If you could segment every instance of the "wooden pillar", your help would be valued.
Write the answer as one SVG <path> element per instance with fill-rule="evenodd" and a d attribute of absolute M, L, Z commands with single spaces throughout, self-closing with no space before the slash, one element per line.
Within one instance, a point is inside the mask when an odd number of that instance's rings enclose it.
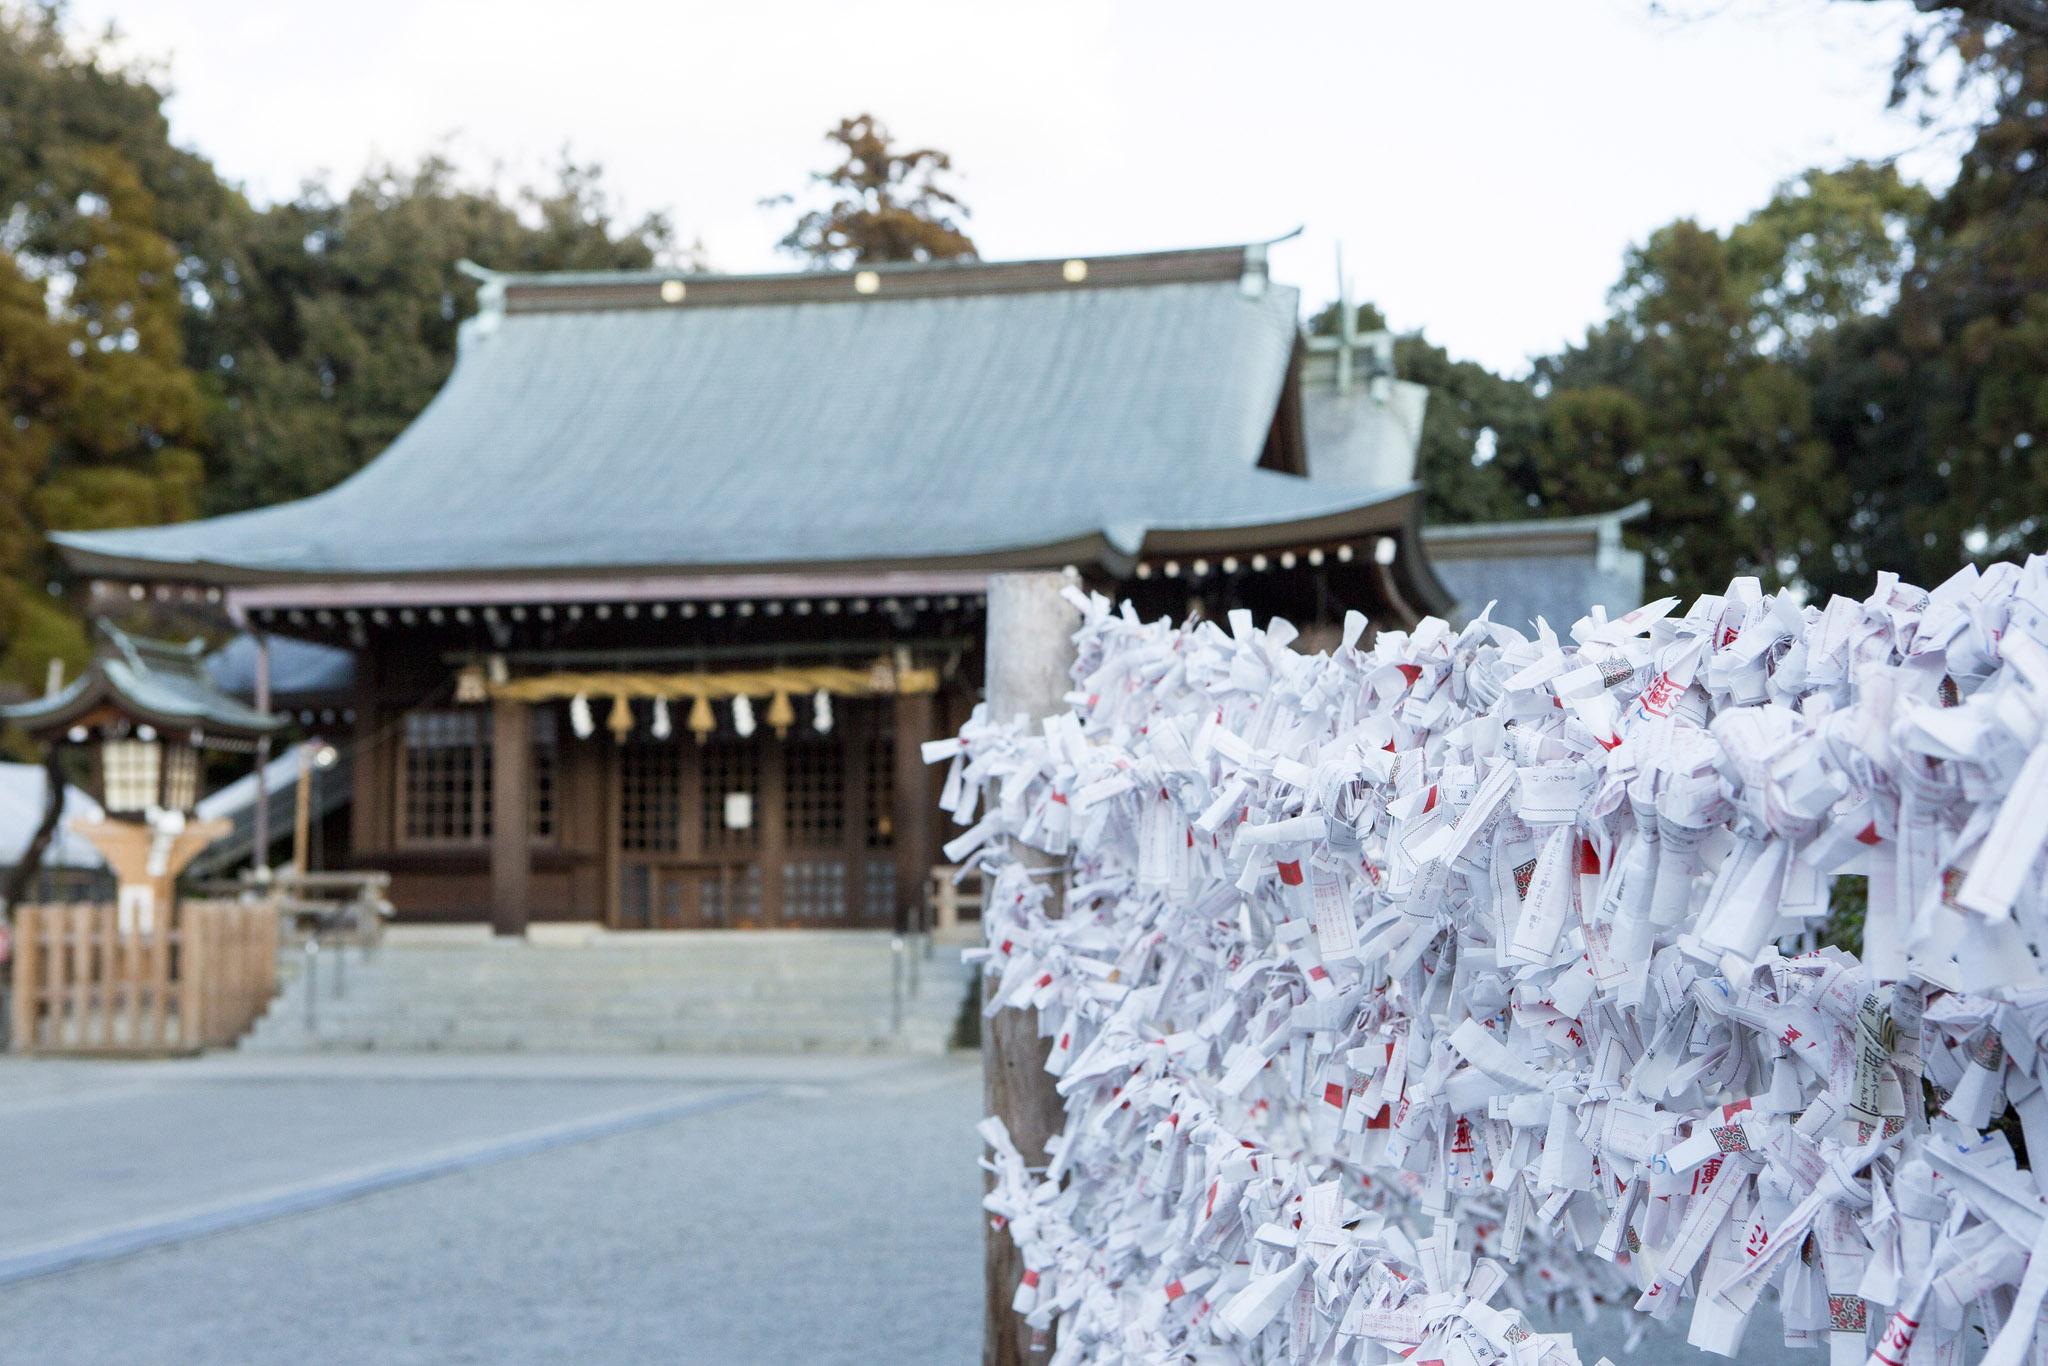
<path fill-rule="evenodd" d="M 930 778 L 920 752 L 922 742 L 937 738 L 932 693 L 898 693 L 893 702 L 893 809 L 890 815 L 895 869 L 897 930 L 917 929 L 922 922 L 920 912 L 929 873 L 936 857 L 931 838 L 933 823 Z"/>
<path fill-rule="evenodd" d="M 294 792 L 294 812 L 292 854 L 292 870 L 295 875 L 304 875 L 310 868 L 311 789 L 314 751 L 324 743 L 313 737 L 306 737 L 299 746 L 299 760 Z"/>
<path fill-rule="evenodd" d="M 402 713 L 385 710 L 381 703 L 379 653 L 374 648 L 357 652 L 353 702 L 355 717 L 349 835 L 351 862 L 360 867 L 367 856 L 385 853 L 396 844 L 403 819 L 403 788 L 404 722 Z M 395 723 L 385 735 L 387 722 Z"/>
<path fill-rule="evenodd" d="M 532 773 L 532 722 L 530 704 L 501 698 L 492 702 L 492 742 L 490 874 L 493 933 L 503 936 L 524 936 L 527 928 L 531 888 L 531 855 L 529 825 Z"/>
<path fill-rule="evenodd" d="M 1062 710 L 1075 656 L 1072 634 L 1079 624 L 1078 613 L 1060 596 L 1065 578 L 1054 572 L 992 574 L 989 584 L 987 627 L 987 698 L 992 718 L 1041 718 Z M 1042 1165 L 1046 1141 L 1064 1127 L 1064 1110 L 1051 1076 L 1044 1070 L 1050 1042 L 1039 1038 L 1036 1010 L 1005 1009 L 983 1023 L 984 1102 L 986 1111 L 1002 1120 L 1027 1163 Z M 985 1366 L 1015 1366 L 1047 1360 L 1054 1344 L 1046 1340 L 1033 1352 L 1030 1327 L 1010 1306 L 1025 1269 L 1007 1229 L 985 1229 L 985 1318 L 983 1359 Z M 1020 845 L 1014 850 L 1019 861 L 1053 879 L 1048 914 L 1058 915 L 1064 896 L 1063 860 Z M 993 991 L 993 980 L 987 980 L 983 992 Z"/>
<path fill-rule="evenodd" d="M 611 928 L 624 928 L 621 889 L 624 862 L 622 846 L 624 746 L 572 745 L 558 751 L 567 771 L 581 772 L 587 781 L 596 783 L 599 827 L 596 837 L 598 849 L 598 919 Z"/>
<path fill-rule="evenodd" d="M 760 901 L 756 924 L 778 927 L 789 923 L 785 869 L 788 854 L 786 786 L 787 744 L 764 725 L 747 743 L 757 746 L 758 764 L 754 797 L 755 847 L 760 870 Z M 737 890 L 727 899 L 729 923 L 739 923 L 732 909 L 738 898 Z"/>

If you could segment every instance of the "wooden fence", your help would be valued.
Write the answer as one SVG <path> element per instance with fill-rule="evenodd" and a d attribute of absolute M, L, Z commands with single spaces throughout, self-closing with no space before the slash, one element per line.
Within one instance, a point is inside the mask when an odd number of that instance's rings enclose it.
<path fill-rule="evenodd" d="M 265 1009 L 276 990 L 278 915 L 272 904 L 198 901 L 179 905 L 168 929 L 122 929 L 114 906 L 105 904 L 31 905 L 17 908 L 12 973 L 12 1040 L 15 1051 L 36 1053 L 173 1054 L 234 1043 Z"/>

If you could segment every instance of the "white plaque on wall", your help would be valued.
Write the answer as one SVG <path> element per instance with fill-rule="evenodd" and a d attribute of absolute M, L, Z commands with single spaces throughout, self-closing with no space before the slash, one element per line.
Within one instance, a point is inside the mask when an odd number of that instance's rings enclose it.
<path fill-rule="evenodd" d="M 725 828 L 732 830 L 751 829 L 753 822 L 753 800 L 751 792 L 731 792 L 724 795 L 723 818 Z"/>

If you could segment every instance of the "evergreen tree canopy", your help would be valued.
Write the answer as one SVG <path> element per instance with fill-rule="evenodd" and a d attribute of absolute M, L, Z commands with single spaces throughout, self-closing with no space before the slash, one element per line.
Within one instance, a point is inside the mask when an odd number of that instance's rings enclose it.
<path fill-rule="evenodd" d="M 507 194 L 465 183 L 450 162 L 433 155 L 414 168 L 377 167 L 339 198 L 317 184 L 254 217 L 243 245 L 253 286 L 193 321 L 194 348 L 222 399 L 212 473 L 204 495 L 208 512 L 234 510 L 306 495 L 338 483 L 388 445 L 438 390 L 452 368 L 458 323 L 474 312 L 476 284 L 456 270 L 463 258 L 506 271 L 641 268 L 675 256 L 672 228 L 658 215 L 625 225 L 614 221 L 597 168 L 564 161 L 553 186 L 519 188 Z"/>
<path fill-rule="evenodd" d="M 1724 234 L 1685 219 L 1661 229 L 1627 256 L 1610 317 L 1575 345 L 1537 365 L 1549 445 L 1540 492 L 1544 501 L 1585 512 L 1649 497 L 1651 513 L 1637 528 L 1650 557 L 1654 583 L 1688 596 L 1725 582 L 1731 573 L 1754 573 L 1768 583 L 1830 584 L 1853 554 L 1841 544 L 1853 476 L 1816 422 L 1814 388 L 1843 332 L 1885 308 L 1907 267 L 1911 229 L 1928 198 L 1887 167 L 1853 165 L 1836 172 L 1813 172 L 1783 186 L 1766 206 Z"/>
<path fill-rule="evenodd" d="M 1982 110 L 1952 187 L 1928 206 L 1914 233 L 1913 257 L 1892 307 L 1847 338 L 1823 384 L 1823 410 L 1839 457 L 1855 471 L 1853 568 L 1865 576 L 1874 565 L 1898 565 L 1932 581 L 1969 559 L 2009 558 L 2048 547 L 2048 462 L 2038 448 L 2048 432 L 2048 5 L 2034 0 L 1922 0 L 1926 19 L 1907 36 L 1896 71 L 1893 101 L 1917 108 L 1924 123 L 1948 126 L 1958 110 Z"/>
<path fill-rule="evenodd" d="M 919 262 L 976 258 L 976 247 L 957 220 L 969 217 L 969 210 L 940 179 L 953 171 L 950 155 L 933 148 L 898 148 L 888 130 L 870 113 L 843 120 L 825 136 L 837 149 L 838 164 L 810 178 L 826 192 L 824 206 L 805 212 L 778 245 L 785 251 L 823 269 L 893 262 Z M 762 201 L 767 206 L 790 202 L 791 195 Z"/>
<path fill-rule="evenodd" d="M 80 624 L 44 588 L 51 575 L 44 537 L 49 530 L 157 523 L 190 516 L 198 508 L 209 413 L 205 388 L 184 361 L 183 319 L 231 269 L 228 243 L 247 207 L 202 159 L 171 147 L 154 73 L 113 62 L 99 46 L 73 47 L 54 8 L 0 11 L 0 281 L 0 670 L 0 682 L 39 683 L 50 657 L 81 663 L 87 646 Z"/>
<path fill-rule="evenodd" d="M 0 688 L 38 688 L 52 657 L 78 668 L 89 650 L 81 623 L 53 587 L 49 531 L 152 524 L 301 497 L 344 479 L 384 447 L 429 400 L 452 367 L 458 323 L 475 309 L 475 286 L 454 268 L 464 256 L 504 270 L 643 267 L 678 254 L 664 217 L 617 222 L 597 168 L 565 160 L 551 185 L 504 190 L 465 182 L 444 158 L 374 170 L 342 195 L 309 184 L 293 200 L 257 209 L 202 157 L 174 146 L 162 111 L 166 86 L 155 70 L 114 60 L 105 42 L 74 39 L 56 7 L 0 8 L 0 419 Z"/>

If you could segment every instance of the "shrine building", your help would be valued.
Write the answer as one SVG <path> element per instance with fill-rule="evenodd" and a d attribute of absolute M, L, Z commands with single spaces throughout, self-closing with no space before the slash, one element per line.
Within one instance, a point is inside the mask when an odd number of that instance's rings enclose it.
<path fill-rule="evenodd" d="M 1297 290 L 1270 279 L 1263 245 L 1121 256 L 745 276 L 647 272 L 508 275 L 476 269 L 481 298 L 448 383 L 388 449 L 335 489 L 295 502 L 180 525 L 56 536 L 63 557 L 102 605 L 152 599 L 216 610 L 257 638 L 255 694 L 272 708 L 268 641 L 312 642 L 353 654 L 343 744 L 353 787 L 343 864 L 389 871 L 400 920 L 488 920 L 512 934 L 534 919 L 595 921 L 616 928 L 893 925 L 919 905 L 943 837 L 919 743 L 954 731 L 979 698 L 986 577 L 994 570 L 1065 567 L 1152 615 L 1248 608 L 1329 635 L 1351 607 L 1394 627 L 1454 605 L 1428 564 L 1413 469 L 1425 393 L 1392 377 L 1383 338 L 1305 336 Z"/>

